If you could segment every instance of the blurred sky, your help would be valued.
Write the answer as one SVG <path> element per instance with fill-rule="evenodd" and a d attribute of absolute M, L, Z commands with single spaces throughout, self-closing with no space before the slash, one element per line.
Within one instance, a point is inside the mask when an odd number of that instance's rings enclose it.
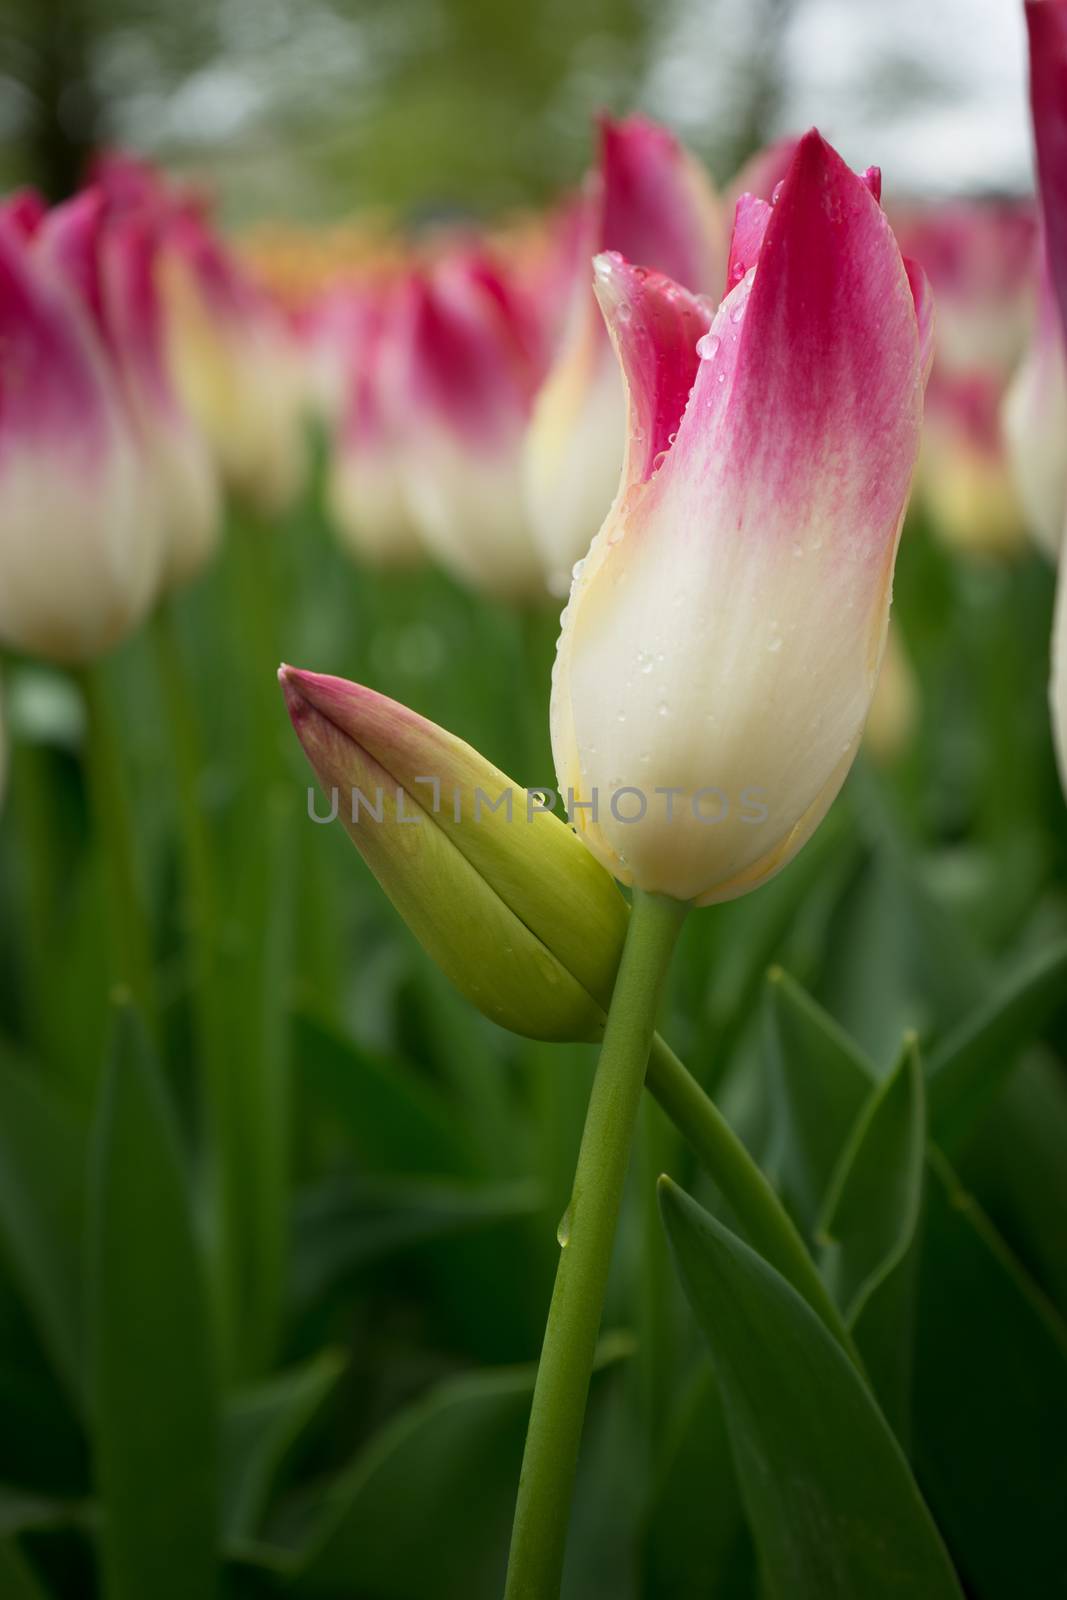
<path fill-rule="evenodd" d="M 816 123 L 856 165 L 881 164 L 888 194 L 1017 191 L 1031 186 L 1022 0 L 536 0 L 522 7 L 501 0 L 4 0 L 0 64 L 0 179 L 9 184 L 33 176 L 53 192 L 69 185 L 76 162 L 65 144 L 124 143 L 207 177 L 218 186 L 230 215 L 328 216 L 371 203 L 412 211 L 517 205 L 573 180 L 589 158 L 589 117 L 598 109 L 644 109 L 676 127 L 724 179 L 758 141 Z"/>

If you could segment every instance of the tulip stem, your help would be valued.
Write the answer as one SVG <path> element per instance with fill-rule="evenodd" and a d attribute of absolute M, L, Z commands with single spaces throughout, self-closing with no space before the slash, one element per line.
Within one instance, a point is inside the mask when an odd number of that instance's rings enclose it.
<path fill-rule="evenodd" d="M 647 1087 L 690 1146 L 719 1189 L 750 1243 L 805 1299 L 862 1373 L 862 1363 L 843 1319 L 795 1225 L 762 1170 L 717 1107 L 658 1033 L 652 1042 L 646 1079 Z"/>
<path fill-rule="evenodd" d="M 556 1600 L 560 1587 L 570 1505 L 589 1386 L 620 1209 L 651 1042 L 668 965 L 687 907 L 679 901 L 635 891 L 632 912 L 586 1116 L 568 1213 L 562 1226 L 560 1255 L 534 1392 L 512 1534 L 505 1600 Z"/>
<path fill-rule="evenodd" d="M 113 981 L 127 988 L 151 1031 L 158 1026 L 150 929 L 141 890 L 134 844 L 135 835 L 118 734 L 102 667 L 94 663 L 82 669 L 78 675 L 86 712 L 87 728 L 87 776 L 93 821 L 104 855 L 109 905 Z"/>

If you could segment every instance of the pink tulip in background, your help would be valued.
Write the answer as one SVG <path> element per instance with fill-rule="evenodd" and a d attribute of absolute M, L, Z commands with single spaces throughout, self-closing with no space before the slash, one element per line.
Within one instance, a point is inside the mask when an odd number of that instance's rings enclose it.
<path fill-rule="evenodd" d="M 88 661 L 112 648 L 144 615 L 155 595 L 166 553 L 159 510 L 118 374 L 91 308 L 44 245 L 41 217 L 23 200 L 0 215 L 0 521 L 0 642 L 19 650 L 69 664 Z"/>
<path fill-rule="evenodd" d="M 617 250 L 627 259 L 660 270 L 695 293 L 719 294 L 725 277 L 726 223 L 720 202 L 705 171 L 669 131 L 636 116 L 623 121 L 601 120 L 599 165 L 588 181 L 581 214 L 581 237 L 566 323 L 549 371 L 537 399 L 525 449 L 524 482 L 530 522 L 553 593 L 566 594 L 572 564 L 583 556 L 608 510 L 618 482 L 625 436 L 625 397 L 616 362 L 592 290 L 590 260 L 598 251 Z"/>

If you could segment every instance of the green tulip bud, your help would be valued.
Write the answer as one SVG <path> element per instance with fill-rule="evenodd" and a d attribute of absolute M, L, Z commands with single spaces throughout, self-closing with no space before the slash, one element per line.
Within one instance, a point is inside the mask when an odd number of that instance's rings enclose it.
<path fill-rule="evenodd" d="M 461 992 L 490 1019 L 517 1033 L 544 1040 L 595 1040 L 600 1037 L 625 934 L 629 908 L 610 877 L 563 822 L 546 809 L 542 796 L 515 783 L 462 740 L 385 696 L 345 680 L 282 666 L 279 675 L 292 723 L 330 804 L 321 821 L 340 819 L 372 872 L 422 945 Z"/>

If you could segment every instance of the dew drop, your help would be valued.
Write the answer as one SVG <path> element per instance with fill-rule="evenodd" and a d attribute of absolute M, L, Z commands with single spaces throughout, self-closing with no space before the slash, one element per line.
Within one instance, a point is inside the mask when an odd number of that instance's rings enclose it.
<path fill-rule="evenodd" d="M 630 322 L 632 318 L 632 308 L 629 303 L 624 302 L 618 306 L 616 314 L 618 321 L 625 324 Z"/>
<path fill-rule="evenodd" d="M 561 1249 L 566 1248 L 569 1242 L 573 1220 L 574 1204 L 573 1199 L 568 1205 L 559 1222 L 556 1233 L 557 1241 Z"/>
<path fill-rule="evenodd" d="M 712 360 L 717 354 L 721 345 L 721 339 L 717 334 L 707 333 L 698 340 L 696 350 L 699 357 L 704 360 Z"/>

